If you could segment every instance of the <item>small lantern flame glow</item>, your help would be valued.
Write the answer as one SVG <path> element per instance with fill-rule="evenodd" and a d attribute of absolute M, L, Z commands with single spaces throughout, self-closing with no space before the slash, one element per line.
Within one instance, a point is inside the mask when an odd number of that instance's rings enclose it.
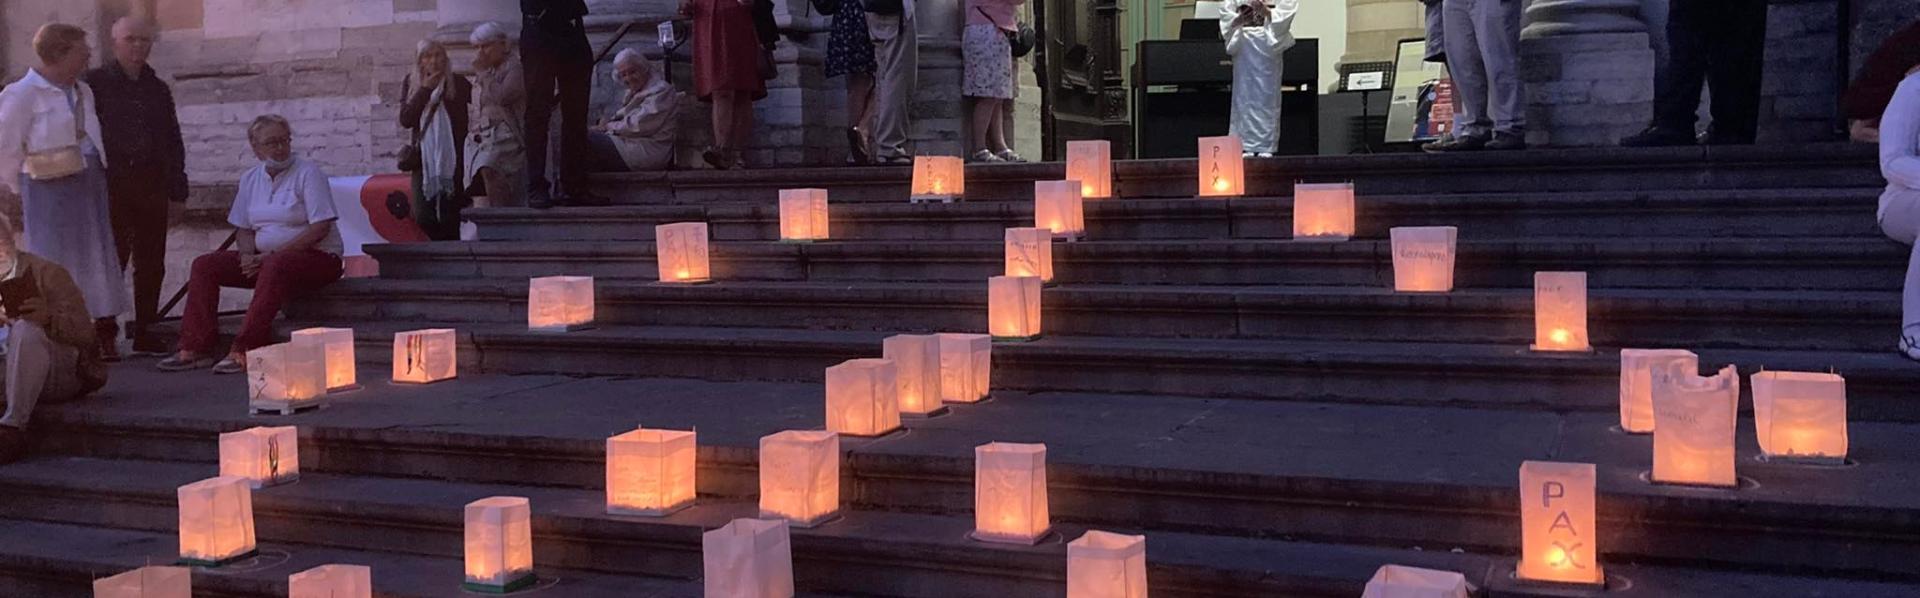
<path fill-rule="evenodd" d="M 1303 241 L 1347 241 L 1355 232 L 1355 199 L 1353 183 L 1296 184 L 1294 192 L 1293 239 Z"/>
<path fill-rule="evenodd" d="M 1045 445 L 994 442 L 976 447 L 975 497 L 976 528 L 972 536 L 981 541 L 1034 544 L 1046 535 L 1051 525 L 1048 507 Z"/>
<path fill-rule="evenodd" d="M 641 428 L 611 437 L 606 442 L 606 508 L 608 513 L 645 516 L 663 516 L 691 505 L 696 498 L 697 448 L 695 432 Z"/>
<path fill-rule="evenodd" d="M 965 194 L 965 170 L 963 161 L 959 157 L 949 156 L 916 156 L 914 161 L 910 200 L 914 203 L 929 202 L 952 202 Z"/>
<path fill-rule="evenodd" d="M 979 334 L 941 333 L 936 335 L 939 339 L 940 346 L 942 398 L 944 402 L 959 403 L 974 403 L 987 398 L 990 392 L 991 336 Z"/>
<path fill-rule="evenodd" d="M 779 207 L 781 240 L 792 242 L 810 242 L 829 238 L 829 215 L 827 189 L 784 189 L 779 192 Z"/>
<path fill-rule="evenodd" d="M 1522 555 L 1517 572 L 1518 577 L 1527 580 L 1582 584 L 1601 584 L 1605 577 L 1596 559 L 1599 550 L 1595 530 L 1595 495 L 1596 469 L 1593 464 L 1534 461 L 1524 461 L 1519 471 L 1522 533 Z"/>
<path fill-rule="evenodd" d="M 1654 431 L 1652 480 L 1661 483 L 1726 487 L 1736 487 L 1738 483 L 1735 471 L 1735 432 L 1740 380 L 1734 366 L 1726 366 L 1716 376 L 1702 377 L 1682 363 L 1668 363 L 1666 369 L 1654 372 L 1653 405 L 1656 422 Z"/>
<path fill-rule="evenodd" d="M 1587 274 L 1583 272 L 1537 272 L 1535 276 L 1535 318 L 1536 340 L 1531 349 L 1538 351 L 1582 352 L 1591 350 L 1587 329 Z"/>
<path fill-rule="evenodd" d="M 1067 546 L 1068 559 L 1067 574 L 1068 581 L 1067 598 L 1148 598 L 1145 559 L 1145 536 L 1120 534 L 1090 529 Z"/>
<path fill-rule="evenodd" d="M 703 283 L 711 281 L 708 240 L 708 225 L 702 221 L 656 225 L 656 259 L 660 283 L 683 284 Z"/>
<path fill-rule="evenodd" d="M 759 467 L 760 517 L 786 519 L 798 527 L 813 527 L 836 516 L 839 510 L 840 445 L 838 435 L 832 432 L 788 430 L 762 437 L 760 441 Z"/>
<path fill-rule="evenodd" d="M 934 334 L 921 335 L 894 335 L 883 340 L 883 358 L 892 362 L 896 368 L 898 410 L 902 416 L 929 417 L 943 411 L 940 342 Z"/>
<path fill-rule="evenodd" d="M 1437 227 L 1397 227 L 1390 229 L 1396 292 L 1447 292 L 1453 290 L 1457 230 L 1454 226 Z"/>
<path fill-rule="evenodd" d="M 898 366 L 890 359 L 853 359 L 828 368 L 825 376 L 827 429 L 832 432 L 854 436 L 880 436 L 897 430 L 900 426 L 900 403 L 898 399 Z"/>
<path fill-rule="evenodd" d="M 256 489 L 296 481 L 300 476 L 297 427 L 289 426 L 277 427 L 257 427 L 219 435 L 220 472 L 222 476 L 240 477 L 248 480 L 251 488 Z"/>
<path fill-rule="evenodd" d="M 93 581 L 93 598 L 192 598 L 191 570 L 185 567 L 163 566 L 146 566 Z"/>
<path fill-rule="evenodd" d="M 177 489 L 180 560 L 185 564 L 201 566 L 218 566 L 252 555 L 256 546 L 250 482 L 243 477 L 220 476 L 181 486 Z"/>
<path fill-rule="evenodd" d="M 315 567 L 289 576 L 289 598 L 372 598 L 371 567 L 357 565 L 329 564 Z"/>
<path fill-rule="evenodd" d="M 1751 378 L 1757 439 L 1763 454 L 1768 457 L 1836 464 L 1844 462 L 1848 448 L 1845 379 L 1837 374 L 1777 371 L 1754 373 Z"/>
<path fill-rule="evenodd" d="M 990 333 L 996 341 L 1025 341 L 1039 338 L 1041 334 L 1041 296 L 1043 284 L 1039 277 L 998 276 L 989 278 L 989 319 Z"/>
<path fill-rule="evenodd" d="M 1049 230 L 1053 236 L 1070 239 L 1078 239 L 1086 236 L 1080 182 L 1069 180 L 1065 181 L 1035 181 L 1035 227 Z"/>
<path fill-rule="evenodd" d="M 785 521 L 751 519 L 741 518 L 703 534 L 704 596 L 714 598 L 791 598 L 795 593 L 793 577 L 789 523 Z"/>
<path fill-rule="evenodd" d="M 394 340 L 392 378 L 393 382 L 423 384 L 452 379 L 457 375 L 456 342 L 456 332 L 451 329 L 425 329 L 397 333 Z"/>
<path fill-rule="evenodd" d="M 1068 141 L 1066 148 L 1066 180 L 1081 181 L 1083 199 L 1105 199 L 1114 197 L 1112 189 L 1112 155 L 1110 142 L 1105 140 Z"/>
<path fill-rule="evenodd" d="M 354 334 L 352 328 L 326 328 L 322 327 L 297 330 L 291 334 L 293 341 L 319 342 L 323 347 L 328 392 L 337 392 L 358 389 Z"/>
<path fill-rule="evenodd" d="M 1040 277 L 1044 283 L 1050 283 L 1053 278 L 1052 249 L 1052 232 L 1044 228 L 1007 228 L 1004 233 L 1005 249 L 1005 275 L 1016 277 L 1025 276 Z"/>
<path fill-rule="evenodd" d="M 1690 351 L 1665 349 L 1621 349 L 1620 397 L 1621 429 L 1626 432 L 1636 434 L 1651 434 L 1656 427 L 1652 401 L 1653 391 L 1653 373 L 1668 367 L 1667 363 L 1679 363 L 1688 371 L 1698 371 L 1698 356 Z"/>
<path fill-rule="evenodd" d="M 533 569 L 533 556 L 530 523 L 530 501 L 525 497 L 495 496 L 466 504 L 464 512 L 464 539 L 465 589 L 489 593 L 506 593 L 533 585 L 536 581 Z"/>
<path fill-rule="evenodd" d="M 1228 197 L 1244 195 L 1244 164 L 1243 155 L 1244 147 L 1240 138 L 1231 135 L 1222 137 L 1207 137 L 1198 139 L 1198 154 L 1199 195 L 1203 197 Z"/>

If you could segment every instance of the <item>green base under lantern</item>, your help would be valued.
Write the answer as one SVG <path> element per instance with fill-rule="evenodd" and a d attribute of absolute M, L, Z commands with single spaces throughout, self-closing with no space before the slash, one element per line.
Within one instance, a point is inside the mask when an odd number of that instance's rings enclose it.
<path fill-rule="evenodd" d="M 531 573 L 502 585 L 495 585 L 481 584 L 468 581 L 462 583 L 462 588 L 468 591 L 487 594 L 507 594 L 534 586 L 538 581 L 538 577 Z"/>
<path fill-rule="evenodd" d="M 182 566 L 210 568 L 217 568 L 232 564 L 236 562 L 252 558 L 258 555 L 257 549 L 239 555 L 217 560 L 209 560 L 195 559 L 183 557 L 177 560 L 176 564 Z"/>

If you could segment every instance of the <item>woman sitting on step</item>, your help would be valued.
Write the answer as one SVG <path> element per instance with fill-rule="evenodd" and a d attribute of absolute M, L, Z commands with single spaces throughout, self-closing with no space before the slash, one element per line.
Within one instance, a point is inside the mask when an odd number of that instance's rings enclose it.
<path fill-rule="evenodd" d="M 341 242 L 335 227 L 336 214 L 328 175 L 315 163 L 292 154 L 290 124 L 277 114 L 257 117 L 248 128 L 248 138 L 260 163 L 243 174 L 227 220 L 236 228 L 236 251 L 221 251 L 200 256 L 192 264 L 178 353 L 158 364 L 161 371 L 180 371 L 212 367 L 215 374 L 244 373 L 246 351 L 272 343 L 271 324 L 285 302 L 293 297 L 314 292 L 342 277 Z M 216 363 L 212 356 L 218 333 L 218 310 L 221 287 L 250 288 L 254 290 L 239 333 L 225 359 Z"/>
<path fill-rule="evenodd" d="M 592 169 L 596 172 L 635 172 L 663 170 L 671 164 L 677 135 L 678 109 L 682 94 L 654 70 L 651 64 L 634 48 L 620 50 L 614 61 L 615 76 L 625 87 L 621 106 L 602 123 L 594 127 L 589 136 L 594 158 Z"/>
<path fill-rule="evenodd" d="M 1880 122 L 1880 165 L 1887 187 L 1880 199 L 1878 217 L 1881 228 L 1891 239 L 1915 246 L 1908 267 L 1903 295 L 1903 327 L 1898 346 L 1901 353 L 1910 359 L 1920 361 L 1920 245 L 1915 245 L 1916 236 L 1920 234 L 1920 66 L 1909 70 L 1895 92 Z"/>

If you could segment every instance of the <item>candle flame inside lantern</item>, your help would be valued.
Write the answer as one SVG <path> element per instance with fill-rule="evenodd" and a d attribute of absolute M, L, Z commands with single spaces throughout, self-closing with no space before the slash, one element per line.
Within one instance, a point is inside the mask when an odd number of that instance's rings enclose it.
<path fill-rule="evenodd" d="M 935 194 L 941 194 L 945 193 L 944 186 L 944 179 L 936 178 L 932 184 L 932 192 Z"/>
<path fill-rule="evenodd" d="M 1215 191 L 1224 192 L 1229 190 L 1230 186 L 1228 182 L 1222 177 L 1215 177 L 1212 186 Z"/>
<path fill-rule="evenodd" d="M 1082 188 L 1082 192 L 1083 196 L 1092 196 L 1096 190 L 1090 185 L 1083 184 Z"/>
<path fill-rule="evenodd" d="M 1565 328 L 1555 328 L 1550 334 L 1550 338 L 1553 343 L 1558 346 L 1563 346 L 1569 343 L 1571 339 L 1570 334 Z"/>

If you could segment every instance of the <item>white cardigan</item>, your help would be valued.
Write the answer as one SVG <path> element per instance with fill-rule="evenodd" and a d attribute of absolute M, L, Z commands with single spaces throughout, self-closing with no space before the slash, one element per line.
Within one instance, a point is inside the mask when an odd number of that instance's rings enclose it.
<path fill-rule="evenodd" d="M 1888 183 L 1880 201 L 1879 216 L 1884 216 L 1890 202 L 1900 199 L 1920 201 L 1920 73 L 1910 74 L 1900 83 L 1881 120 L 1880 163 L 1883 176 Z"/>
<path fill-rule="evenodd" d="M 0 184 L 17 193 L 19 182 L 15 173 L 23 172 L 26 155 L 78 145 L 73 113 L 65 91 L 40 75 L 37 70 L 30 70 L 21 79 L 0 90 Z M 95 110 L 97 105 L 91 88 L 83 81 L 76 81 L 77 92 L 82 102 L 85 132 L 100 154 L 101 162 L 105 165 L 105 150 L 101 143 L 101 129 Z"/>

